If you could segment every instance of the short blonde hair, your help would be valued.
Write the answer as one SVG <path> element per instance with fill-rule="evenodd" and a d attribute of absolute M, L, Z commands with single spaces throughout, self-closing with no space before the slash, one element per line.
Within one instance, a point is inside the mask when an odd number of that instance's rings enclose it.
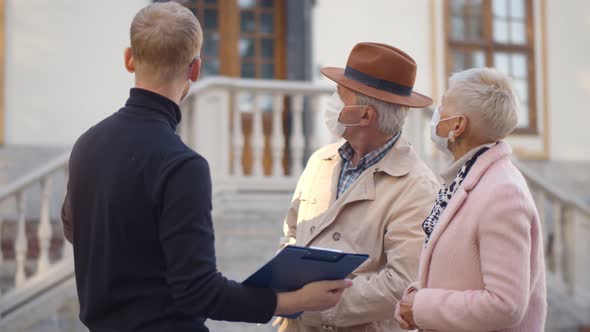
<path fill-rule="evenodd" d="M 140 10 L 132 21 L 130 32 L 131 46 L 136 70 L 145 71 L 150 75 L 155 75 L 158 79 L 167 80 L 174 79 L 183 74 L 188 75 L 189 66 L 194 57 L 200 53 L 203 39 L 202 29 L 196 17 L 189 9 L 175 2 L 153 3 Z"/>
<path fill-rule="evenodd" d="M 512 85 L 510 77 L 492 68 L 475 68 L 453 74 L 449 80 L 449 88 L 446 95 L 451 97 L 460 114 L 472 113 L 470 120 L 476 128 L 477 132 L 490 141 L 498 141 L 509 135 L 517 127 L 519 102 Z"/>

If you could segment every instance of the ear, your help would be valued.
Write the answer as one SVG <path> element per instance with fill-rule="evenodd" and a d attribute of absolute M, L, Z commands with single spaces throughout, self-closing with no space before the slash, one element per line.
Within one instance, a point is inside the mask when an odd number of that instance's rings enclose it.
<path fill-rule="evenodd" d="M 461 136 L 462 134 L 466 129 L 468 123 L 468 119 L 465 115 L 460 115 L 457 119 L 457 121 L 454 126 L 452 130 L 454 132 L 454 136 L 457 137 Z"/>
<path fill-rule="evenodd" d="M 361 109 L 362 113 L 362 116 L 360 121 L 360 125 L 370 125 L 370 124 L 378 122 L 378 115 L 377 111 L 373 106 L 369 105 L 367 105 Z"/>
<path fill-rule="evenodd" d="M 192 82 L 197 81 L 200 75 L 201 68 L 202 62 L 200 56 L 193 64 L 190 70 L 189 77 Z"/>
<path fill-rule="evenodd" d="M 129 73 L 134 73 L 135 71 L 134 60 L 132 51 L 130 47 L 127 47 L 124 52 L 124 63 L 126 68 Z"/>

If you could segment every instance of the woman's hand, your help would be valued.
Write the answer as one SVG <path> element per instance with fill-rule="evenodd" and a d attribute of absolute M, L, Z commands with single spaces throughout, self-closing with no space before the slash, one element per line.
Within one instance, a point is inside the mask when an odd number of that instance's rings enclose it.
<path fill-rule="evenodd" d="M 408 330 L 414 330 L 418 328 L 415 323 L 413 317 L 413 313 L 412 308 L 416 291 L 414 290 L 409 293 L 403 297 L 401 301 L 399 301 L 396 307 L 394 318 L 397 321 L 401 328 Z"/>

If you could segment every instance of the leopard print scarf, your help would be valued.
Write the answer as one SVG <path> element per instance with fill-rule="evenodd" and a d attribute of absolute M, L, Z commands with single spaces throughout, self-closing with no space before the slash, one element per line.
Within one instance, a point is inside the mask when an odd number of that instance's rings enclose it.
<path fill-rule="evenodd" d="M 465 163 L 451 184 L 447 188 L 447 184 L 443 184 L 442 188 L 439 190 L 435 204 L 429 216 L 423 221 L 422 227 L 425 233 L 426 233 L 425 244 L 427 244 L 434 229 L 442 214 L 450 201 L 452 197 L 461 185 L 466 177 L 469 171 L 479 156 L 489 149 L 488 147 L 484 147 L 476 152 L 474 156 Z"/>

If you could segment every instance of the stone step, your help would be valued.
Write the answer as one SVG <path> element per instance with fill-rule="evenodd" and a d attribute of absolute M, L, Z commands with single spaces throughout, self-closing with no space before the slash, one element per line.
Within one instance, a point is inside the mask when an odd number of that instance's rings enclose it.
<path fill-rule="evenodd" d="M 219 220 L 213 224 L 216 235 L 230 237 L 238 237 L 242 238 L 247 237 L 279 237 L 282 233 L 283 225 L 282 221 L 277 222 L 277 221 L 266 223 L 257 219 L 248 221 L 248 220 L 241 219 L 239 220 L 234 220 L 230 221 L 224 220 Z"/>
<path fill-rule="evenodd" d="M 237 227 L 241 228 L 256 227 L 263 229 L 268 227 L 273 228 L 281 228 L 283 223 L 284 218 L 284 214 L 245 214 L 234 211 L 228 211 L 224 216 L 213 219 L 214 227 L 221 227 L 226 228 Z"/>
<path fill-rule="evenodd" d="M 235 211 L 237 210 L 244 213 L 252 212 L 259 213 L 262 211 L 276 213 L 286 213 L 287 209 L 289 208 L 292 196 L 292 193 L 261 193 L 257 192 L 253 193 L 249 192 L 239 192 L 226 194 L 219 198 L 214 200 L 213 204 L 213 208 L 223 209 L 225 211 Z"/>
<path fill-rule="evenodd" d="M 218 321 L 208 320 L 205 325 L 210 329 L 211 332 L 276 332 L 277 328 L 272 326 L 272 321 L 268 324 L 252 324 L 244 323 L 226 322 L 222 322 Z"/>

